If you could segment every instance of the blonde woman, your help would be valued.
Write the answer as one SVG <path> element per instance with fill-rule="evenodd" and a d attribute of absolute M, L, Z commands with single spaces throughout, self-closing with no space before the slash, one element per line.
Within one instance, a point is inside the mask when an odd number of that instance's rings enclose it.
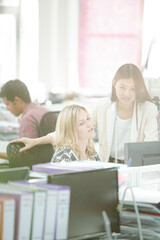
<path fill-rule="evenodd" d="M 55 140 L 56 148 L 56 152 L 55 152 L 51 161 L 55 162 L 60 161 L 66 161 L 87 160 L 92 160 L 99 161 L 100 159 L 98 155 L 95 151 L 92 139 L 95 135 L 95 130 L 94 132 L 93 124 L 88 113 L 85 108 L 77 105 L 72 105 L 65 107 L 60 113 L 57 120 L 56 129 L 56 142 Z"/>
<path fill-rule="evenodd" d="M 69 105 L 62 110 L 59 115 L 57 121 L 56 128 L 56 132 L 40 138 L 35 139 L 32 141 L 34 139 L 23 138 L 12 141 L 13 142 L 23 142 L 26 146 L 20 150 L 23 151 L 32 147 L 39 144 L 52 143 L 56 145 L 56 150 L 52 158 L 52 162 L 68 161 L 85 160 L 89 160 L 100 161 L 99 156 L 95 150 L 92 139 L 95 135 L 95 130 L 94 132 L 93 124 L 87 111 L 84 107 L 77 105 Z"/>

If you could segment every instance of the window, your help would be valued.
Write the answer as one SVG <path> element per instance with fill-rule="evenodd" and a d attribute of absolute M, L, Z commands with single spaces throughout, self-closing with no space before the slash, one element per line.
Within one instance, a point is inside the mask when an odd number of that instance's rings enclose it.
<path fill-rule="evenodd" d="M 19 9 L 18 4 L 19 1 L 0 1 L 0 54 L 0 82 L 3 83 L 8 80 L 16 77 L 18 70 L 18 58 L 19 54 L 18 42 L 19 38 L 18 37 L 18 33 L 19 29 L 18 28 L 19 22 L 18 13 Z M 8 6 L 11 2 L 13 6 Z"/>
<path fill-rule="evenodd" d="M 92 90 L 93 93 L 98 94 L 109 94 L 111 90 L 111 82 L 117 69 L 124 63 L 131 62 L 141 67 L 141 53 L 142 31 L 143 7 L 143 0 L 115 0 L 117 1 L 109 0 L 80 0 L 80 35 L 79 64 L 80 86 Z"/>

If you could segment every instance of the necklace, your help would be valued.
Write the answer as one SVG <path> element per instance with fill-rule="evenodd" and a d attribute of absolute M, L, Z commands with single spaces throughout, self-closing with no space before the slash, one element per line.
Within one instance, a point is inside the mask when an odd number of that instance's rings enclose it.
<path fill-rule="evenodd" d="M 117 108 L 116 106 L 116 110 L 115 123 L 115 163 L 117 163 L 118 156 L 118 152 L 117 150 L 118 146 L 117 148 L 118 144 L 118 119 L 117 112 Z"/>

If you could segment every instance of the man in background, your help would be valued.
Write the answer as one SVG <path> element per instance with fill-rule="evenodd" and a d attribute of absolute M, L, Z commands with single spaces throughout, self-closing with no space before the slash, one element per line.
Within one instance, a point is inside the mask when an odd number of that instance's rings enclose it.
<path fill-rule="evenodd" d="M 31 99 L 30 94 L 26 85 L 21 81 L 17 79 L 15 80 L 11 80 L 5 83 L 1 88 L 0 96 L 5 104 L 6 105 L 6 109 L 16 116 L 20 116 L 19 127 L 19 137 L 24 137 L 35 138 L 39 137 L 39 127 L 40 121 L 42 117 L 45 113 L 49 111 L 48 109 L 42 106 L 31 101 Z"/>
<path fill-rule="evenodd" d="M 31 99 L 27 86 L 21 81 L 16 79 L 17 80 L 11 80 L 7 82 L 3 85 L 1 89 L 0 96 L 3 100 L 6 106 L 6 109 L 16 116 L 20 116 L 20 118 L 19 137 L 24 137 L 35 138 L 39 137 L 39 129 L 38 131 L 40 121 L 43 115 L 47 112 L 48 112 L 48 109 L 42 106 L 32 102 Z"/>

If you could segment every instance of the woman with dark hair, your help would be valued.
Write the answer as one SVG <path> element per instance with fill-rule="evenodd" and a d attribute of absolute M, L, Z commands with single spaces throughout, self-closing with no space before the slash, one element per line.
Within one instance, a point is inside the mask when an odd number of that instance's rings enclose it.
<path fill-rule="evenodd" d="M 102 161 L 108 161 L 113 162 L 124 163 L 124 143 L 131 142 L 138 142 L 158 140 L 157 121 L 156 117 L 157 115 L 157 108 L 155 104 L 153 104 L 145 85 L 143 77 L 141 72 L 137 66 L 133 64 L 123 64 L 117 71 L 113 79 L 112 86 L 112 93 L 111 98 L 104 98 L 100 99 L 91 116 L 94 124 L 98 128 L 99 146 L 99 153 Z"/>

